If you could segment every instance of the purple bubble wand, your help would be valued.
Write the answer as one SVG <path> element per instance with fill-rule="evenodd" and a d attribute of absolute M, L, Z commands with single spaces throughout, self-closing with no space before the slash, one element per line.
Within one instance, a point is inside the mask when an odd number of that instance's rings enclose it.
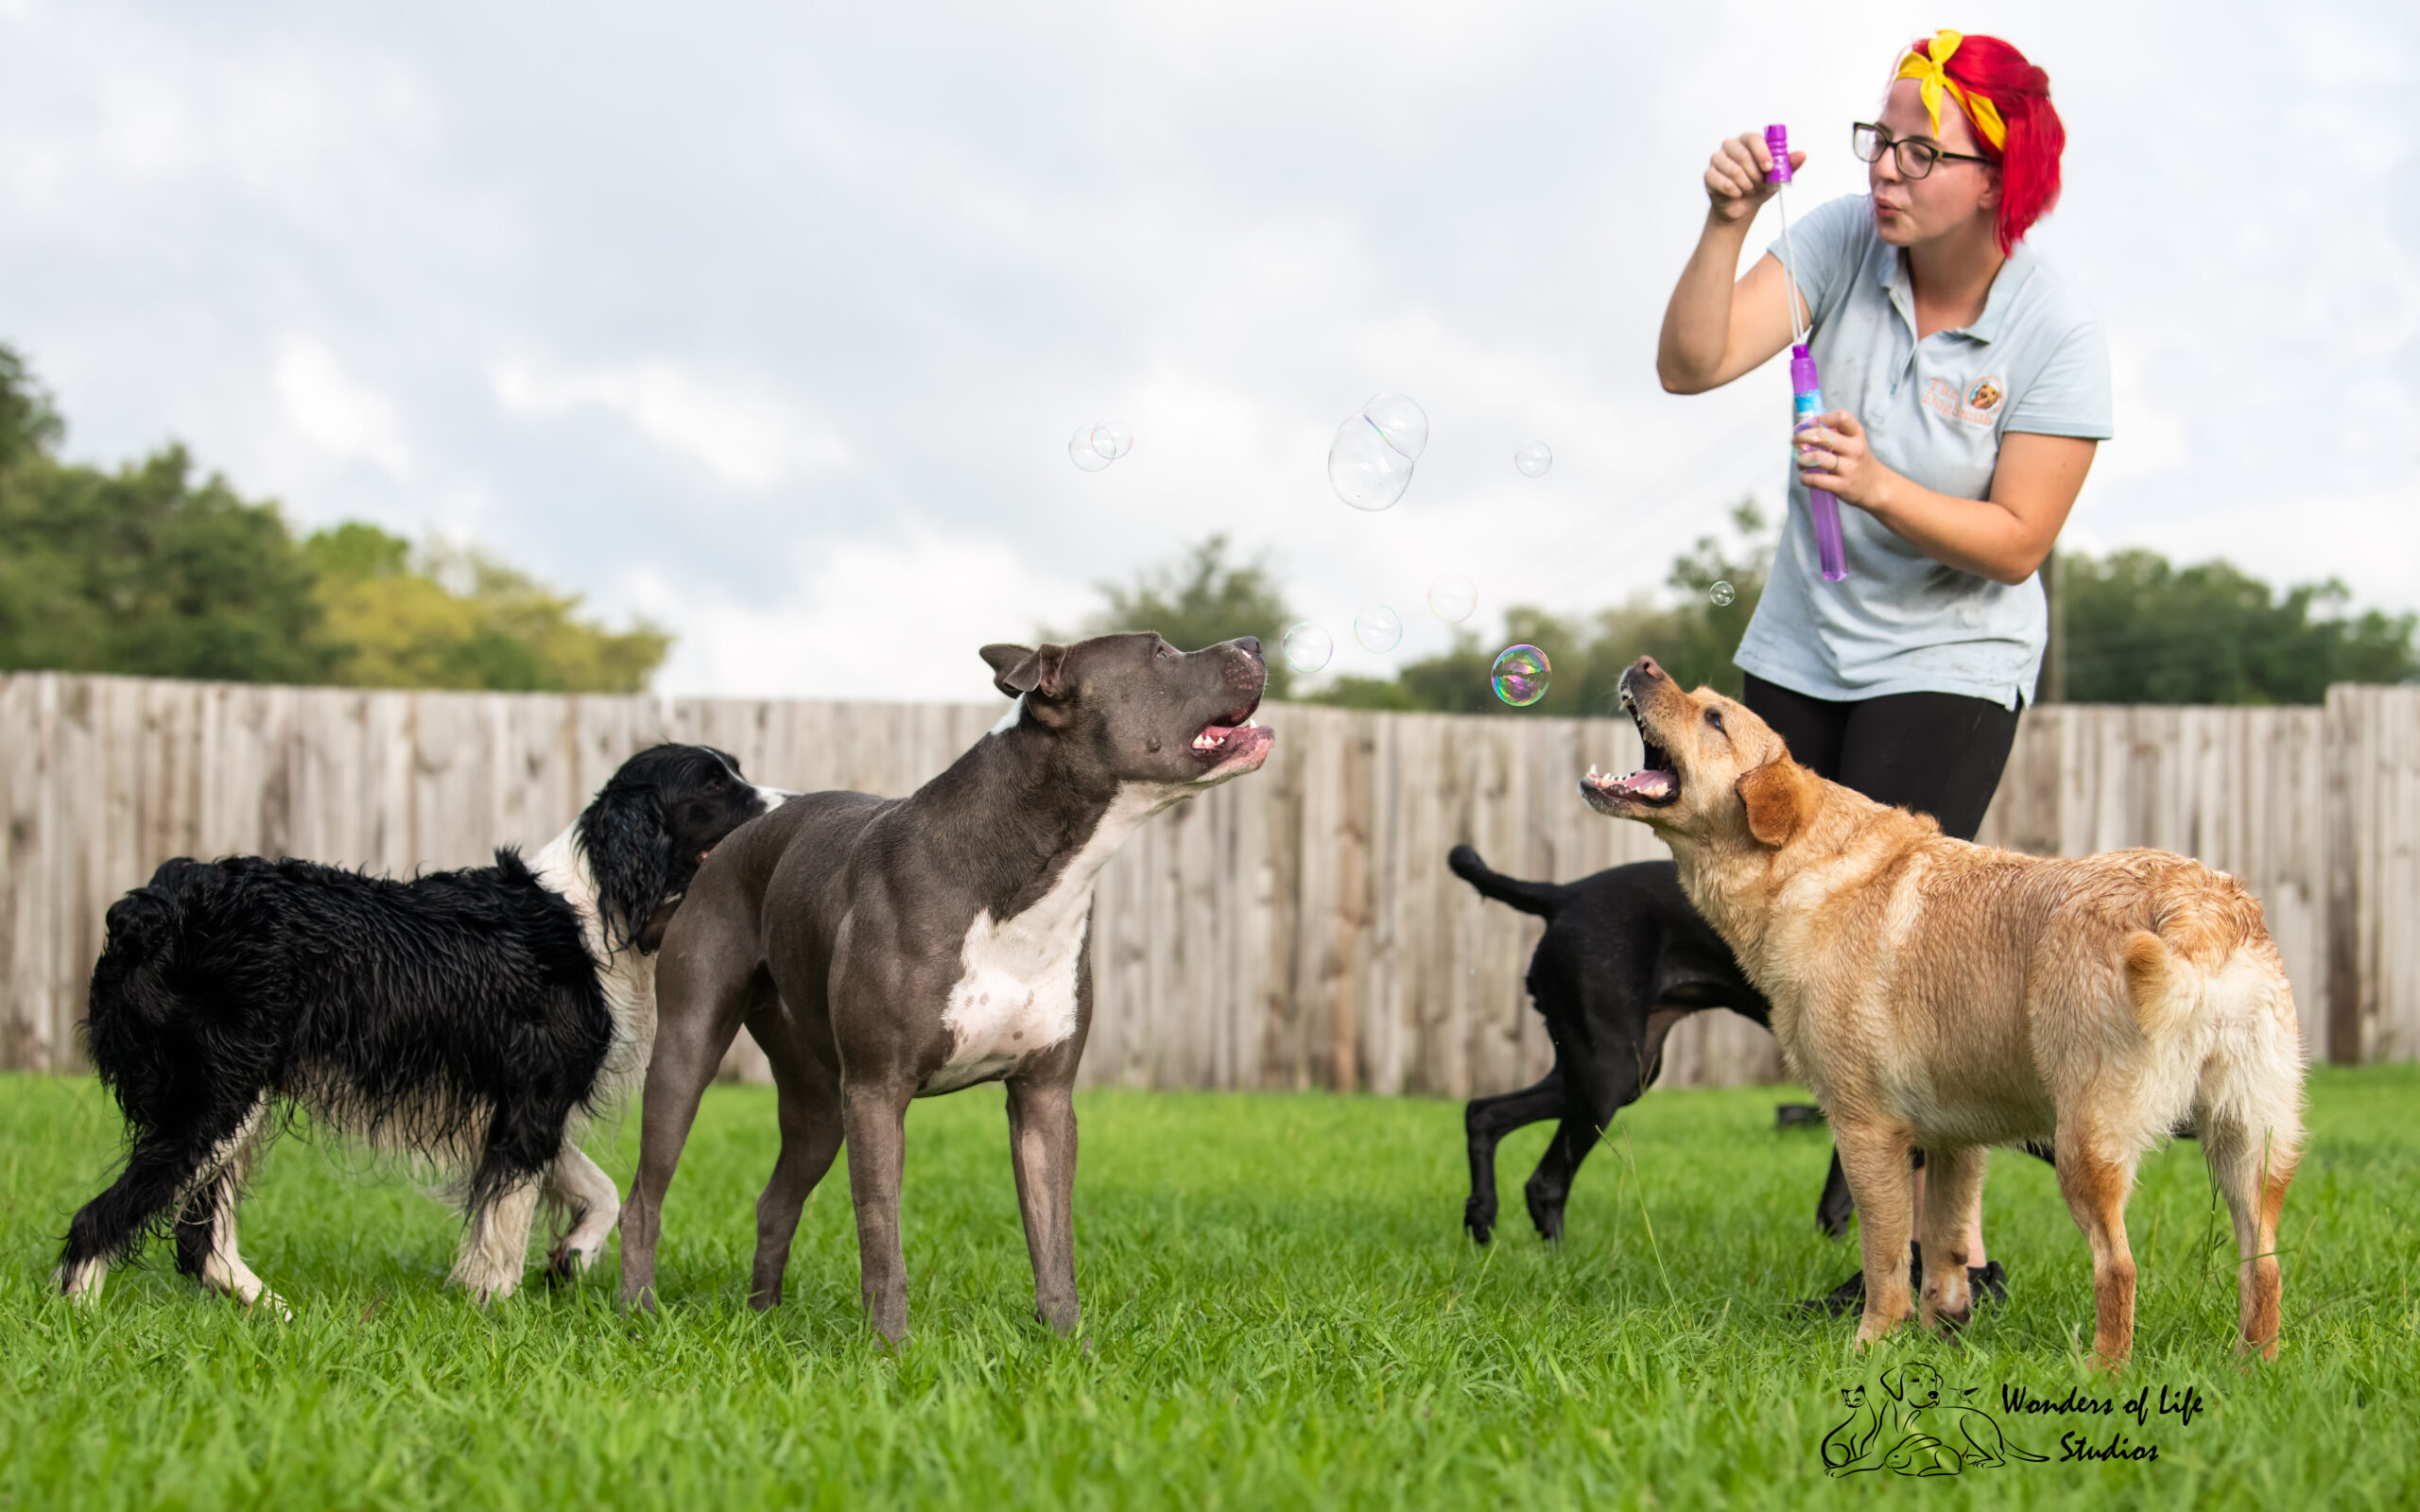
<path fill-rule="evenodd" d="M 1792 339 L 1789 371 L 1793 393 L 1793 435 L 1812 428 L 1824 408 L 1817 369 L 1809 351 L 1811 316 L 1802 320 L 1802 298 L 1794 271 L 1794 257 L 1783 188 L 1792 180 L 1786 126 L 1771 125 L 1764 135 L 1772 161 L 1766 179 L 1777 186 L 1775 198 L 1782 227 L 1782 255 Z M 1843 580 L 1847 574 L 1838 501 L 1831 493 L 1808 490 L 1810 518 L 1818 547 L 1822 576 L 1828 581 Z"/>

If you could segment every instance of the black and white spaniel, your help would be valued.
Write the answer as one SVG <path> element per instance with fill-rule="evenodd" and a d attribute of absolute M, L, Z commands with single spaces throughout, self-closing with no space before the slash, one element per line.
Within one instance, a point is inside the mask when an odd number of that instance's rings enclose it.
<path fill-rule="evenodd" d="M 249 1304 L 268 1294 L 236 1251 L 235 1203 L 253 1155 L 297 1110 L 382 1151 L 430 1160 L 451 1179 L 468 1220 L 452 1278 L 481 1300 L 509 1295 L 520 1281 L 540 1194 L 563 1209 L 571 1227 L 550 1257 L 556 1274 L 573 1275 L 593 1262 L 619 1213 L 614 1185 L 577 1145 L 583 1123 L 643 1075 L 655 1027 L 653 951 L 704 854 L 735 829 L 788 795 L 748 782 L 731 756 L 708 747 L 662 745 L 631 757 L 567 830 L 529 861 L 499 849 L 494 865 L 397 881 L 295 859 L 171 860 L 111 908 L 84 1024 L 93 1061 L 129 1122 L 125 1172 L 72 1220 L 57 1280 L 70 1298 L 95 1297 L 110 1263 L 133 1254 L 151 1233 L 173 1230 L 179 1269 Z"/>

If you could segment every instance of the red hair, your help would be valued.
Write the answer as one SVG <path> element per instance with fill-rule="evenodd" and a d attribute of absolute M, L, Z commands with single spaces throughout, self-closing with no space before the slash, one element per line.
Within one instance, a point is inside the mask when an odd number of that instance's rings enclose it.
<path fill-rule="evenodd" d="M 1961 87 L 1990 101 L 2005 125 L 2005 142 L 1996 150 L 1978 129 L 1974 131 L 1980 152 L 1998 165 L 2001 173 L 2001 200 L 1996 212 L 1996 232 L 2000 250 L 2006 255 L 2036 221 L 2055 205 L 2061 190 L 2060 163 L 2065 143 L 2064 126 L 2050 99 L 2048 76 L 2011 44 L 1996 37 L 1968 34 L 1962 39 L 1943 68 Z M 1912 43 L 1910 51 L 1930 59 L 1931 39 Z"/>

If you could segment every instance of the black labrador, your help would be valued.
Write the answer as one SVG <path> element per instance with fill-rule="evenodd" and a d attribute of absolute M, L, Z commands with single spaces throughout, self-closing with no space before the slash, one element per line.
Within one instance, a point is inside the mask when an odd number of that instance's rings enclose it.
<path fill-rule="evenodd" d="M 1636 1100 L 1657 1075 L 1664 1040 L 1672 1026 L 1693 1012 L 1721 1006 L 1770 1027 L 1770 1005 L 1743 976 L 1730 950 L 1686 901 L 1670 860 L 1616 866 L 1566 885 L 1525 881 L 1495 873 L 1468 844 L 1451 850 L 1447 865 L 1481 894 L 1547 921 L 1526 977 L 1532 1004 L 1545 1018 L 1556 1062 L 1541 1082 L 1518 1091 L 1471 1100 L 1464 1113 L 1472 1188 L 1464 1212 L 1464 1227 L 1478 1244 L 1490 1242 L 1498 1212 L 1495 1160 L 1498 1142 L 1517 1128 L 1553 1118 L 1557 1132 L 1525 1188 L 1528 1211 L 1542 1238 L 1561 1239 L 1564 1206 L 1576 1170 L 1620 1108 Z M 1817 1210 L 1817 1223 L 1829 1237 L 1841 1237 L 1855 1208 L 1836 1153 Z M 1803 1305 L 1838 1314 L 1862 1304 L 1861 1273 L 1824 1298 Z M 1996 1262 L 1969 1270 L 1977 1293 L 2005 1299 L 2004 1272 Z M 1910 1269 L 1920 1278 L 1920 1253 Z"/>

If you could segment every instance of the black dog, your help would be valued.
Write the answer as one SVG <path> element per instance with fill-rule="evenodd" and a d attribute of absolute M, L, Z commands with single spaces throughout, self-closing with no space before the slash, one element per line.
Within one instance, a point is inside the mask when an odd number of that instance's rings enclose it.
<path fill-rule="evenodd" d="M 1672 1026 L 1692 1012 L 1722 1006 L 1770 1027 L 1770 1005 L 1742 975 L 1731 952 L 1683 895 L 1672 861 L 1616 866 L 1567 885 L 1523 881 L 1494 872 L 1468 844 L 1449 851 L 1448 866 L 1481 894 L 1548 920 L 1526 977 L 1532 1004 L 1546 1020 L 1556 1060 L 1547 1076 L 1530 1089 L 1469 1102 L 1464 1118 L 1472 1185 L 1463 1221 L 1474 1241 L 1489 1243 L 1498 1211 L 1495 1164 L 1497 1143 L 1515 1129 L 1548 1119 L 1558 1120 L 1558 1131 L 1525 1189 L 1529 1213 L 1543 1238 L 1562 1237 L 1564 1207 L 1575 1171 L 1619 1109 L 1637 1099 L 1660 1069 L 1662 1043 Z M 1855 1210 L 1836 1153 L 1816 1212 L 1825 1234 L 1838 1239 Z M 1862 1273 L 1808 1307 L 1840 1314 L 1862 1304 Z M 1996 1262 L 1968 1271 L 1978 1294 L 2006 1299 L 2003 1267 Z M 1920 1282 L 1921 1255 L 1911 1256 L 1911 1275 Z"/>
<path fill-rule="evenodd" d="M 1498 1211 L 1494 1157 L 1499 1141 L 1517 1128 L 1550 1118 L 1559 1121 L 1556 1133 L 1525 1190 L 1530 1215 L 1543 1238 L 1560 1240 L 1567 1196 L 1575 1172 L 1620 1108 L 1636 1100 L 1658 1074 L 1663 1042 L 1671 1026 L 1694 1011 L 1722 1006 L 1769 1025 L 1769 1005 L 1742 976 L 1729 949 L 1687 902 L 1671 861 L 1630 863 L 1568 885 L 1526 882 L 1495 873 L 1468 844 L 1451 850 L 1447 865 L 1481 894 L 1548 920 L 1526 976 L 1532 1004 L 1546 1020 L 1556 1060 L 1544 1079 L 1524 1091 L 1471 1100 L 1465 1117 L 1472 1186 L 1463 1221 L 1474 1241 L 1489 1243 Z"/>
<path fill-rule="evenodd" d="M 57 1279 L 69 1297 L 95 1297 L 108 1269 L 173 1220 L 179 1269 L 250 1304 L 265 1291 L 236 1252 L 234 1207 L 251 1156 L 296 1109 L 381 1149 L 427 1159 L 457 1178 L 469 1222 L 453 1277 L 482 1300 L 518 1285 L 540 1187 L 574 1217 L 553 1264 L 567 1275 L 593 1261 L 619 1211 L 614 1186 L 577 1146 L 578 1121 L 643 1070 L 653 1031 L 653 950 L 705 851 L 784 796 L 748 783 L 728 755 L 709 747 L 662 745 L 631 758 L 532 868 L 508 848 L 492 866 L 396 881 L 294 859 L 171 860 L 111 908 L 84 1027 L 93 1060 L 128 1119 L 130 1149 L 124 1174 L 73 1219 Z"/>

